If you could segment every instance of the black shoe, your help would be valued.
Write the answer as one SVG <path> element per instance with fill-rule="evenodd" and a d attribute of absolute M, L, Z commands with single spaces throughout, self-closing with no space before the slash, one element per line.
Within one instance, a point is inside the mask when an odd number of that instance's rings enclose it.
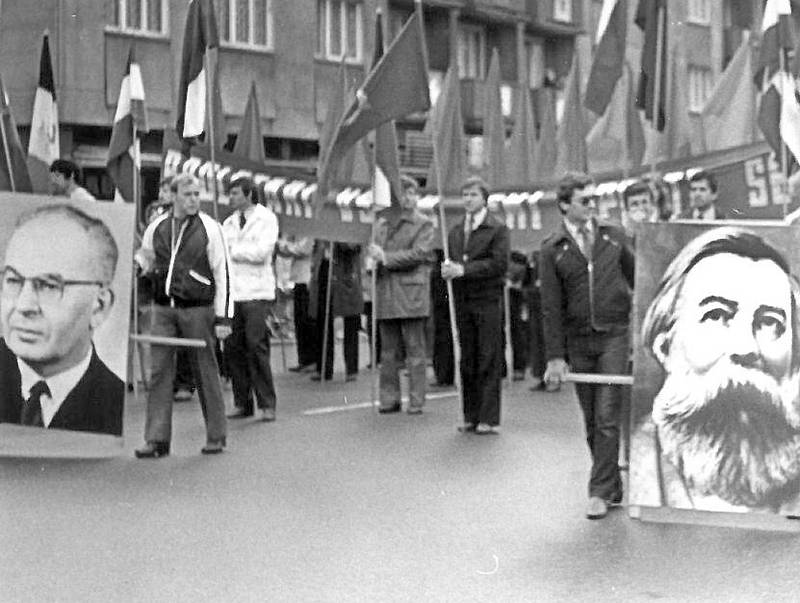
<path fill-rule="evenodd" d="M 139 459 L 147 459 L 164 457 L 169 455 L 170 451 L 170 442 L 146 442 L 145 446 L 135 450 L 135 457 Z"/>
<path fill-rule="evenodd" d="M 390 406 L 383 407 L 385 406 L 380 406 L 378 410 L 379 414 L 386 414 L 397 413 L 401 411 L 401 406 L 400 402 Z"/>
<path fill-rule="evenodd" d="M 358 377 L 358 373 L 350 373 L 346 375 L 345 381 L 348 382 L 352 382 L 357 381 Z"/>
<path fill-rule="evenodd" d="M 205 455 L 218 454 L 223 452 L 226 444 L 225 438 L 218 440 L 208 440 L 205 446 L 201 449 L 201 453 Z"/>
<path fill-rule="evenodd" d="M 623 494 L 622 490 L 617 490 L 619 491 L 614 492 L 611 496 L 605 499 L 605 500 L 608 505 L 620 505 L 623 500 Z"/>
<path fill-rule="evenodd" d="M 474 433 L 476 429 L 476 424 L 472 423 L 465 423 L 457 426 L 457 431 L 461 433 Z"/>
<path fill-rule="evenodd" d="M 227 418 L 232 419 L 240 419 L 252 417 L 254 414 L 253 410 L 247 411 L 241 408 L 237 408 L 236 410 L 227 415 Z"/>

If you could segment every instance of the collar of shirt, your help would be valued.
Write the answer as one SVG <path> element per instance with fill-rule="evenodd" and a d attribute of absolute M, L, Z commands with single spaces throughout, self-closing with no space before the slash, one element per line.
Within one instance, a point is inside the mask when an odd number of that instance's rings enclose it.
<path fill-rule="evenodd" d="M 565 218 L 563 222 L 568 232 L 577 243 L 580 239 L 579 229 L 581 228 L 578 225 L 566 219 Z M 591 220 L 587 223 L 590 231 L 594 230 L 594 226 Z"/>
<path fill-rule="evenodd" d="M 703 220 L 715 220 L 716 216 L 715 205 L 709 205 L 705 210 L 701 210 L 695 209 L 693 213 L 693 218 Z"/>
<path fill-rule="evenodd" d="M 251 204 L 243 211 L 239 210 L 239 215 L 243 214 L 248 221 L 255 211 L 255 204 Z"/>
<path fill-rule="evenodd" d="M 482 224 L 486 217 L 488 213 L 486 206 L 480 210 L 474 213 L 472 217 L 471 230 L 474 231 Z M 466 226 L 467 216 L 465 216 L 465 224 Z"/>
<path fill-rule="evenodd" d="M 88 369 L 93 349 L 90 347 L 89 351 L 83 360 L 73 367 L 44 380 L 50 391 L 50 396 L 42 395 L 40 401 L 42 412 L 42 419 L 44 426 L 48 427 L 53 418 L 69 394 L 74 388 Z M 18 358 L 17 360 L 21 378 L 21 394 L 24 399 L 30 398 L 30 390 L 35 384 L 43 379 L 35 370 L 22 360 Z"/>

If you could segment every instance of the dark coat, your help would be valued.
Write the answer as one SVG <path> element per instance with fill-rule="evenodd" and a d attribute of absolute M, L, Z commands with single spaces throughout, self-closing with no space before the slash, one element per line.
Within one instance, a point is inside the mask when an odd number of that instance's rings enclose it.
<path fill-rule="evenodd" d="M 634 272 L 634 256 L 623 230 L 609 224 L 596 224 L 591 266 L 563 223 L 557 232 L 542 243 L 540 272 L 543 326 L 547 359 L 565 358 L 566 340 L 599 333 L 625 330 L 629 323 Z"/>
<path fill-rule="evenodd" d="M 376 312 L 379 319 L 388 319 L 426 317 L 430 315 L 430 267 L 433 254 L 434 230 L 432 222 L 417 210 L 411 213 L 394 212 L 380 218 L 376 228 L 376 243 L 382 247 L 385 255 L 385 261 L 378 267 L 376 288 L 377 296 Z"/>
<path fill-rule="evenodd" d="M 86 372 L 64 401 L 50 423 L 49 428 L 100 433 L 122 436 L 122 431 L 125 385 L 99 358 L 94 349 Z M 19 424 L 23 400 L 21 392 L 21 379 L 16 357 L 7 346 L 4 340 L 0 339 L 0 423 L 8 423 Z"/>
<path fill-rule="evenodd" d="M 346 316 L 359 315 L 363 313 L 363 295 L 361 279 L 361 249 L 359 245 L 340 243 L 333 243 L 333 272 L 331 296 L 331 316 Z M 324 317 L 324 308 L 318 308 L 319 304 L 318 295 L 320 283 L 327 281 L 327 274 L 321 274 L 321 269 L 329 264 L 324 259 L 324 252 L 328 245 L 327 241 L 319 241 L 312 255 L 312 279 L 310 285 L 310 299 L 309 314 L 313 317 Z"/>
<path fill-rule="evenodd" d="M 736 216 L 732 215 L 726 210 L 715 204 L 715 220 L 727 220 L 736 219 Z M 697 219 L 693 217 L 694 208 L 689 207 L 680 213 L 677 219 L 682 220 L 690 220 Z"/>
<path fill-rule="evenodd" d="M 502 299 L 506 273 L 508 268 L 510 249 L 509 229 L 488 212 L 485 219 L 471 234 L 466 249 L 464 249 L 464 221 L 463 217 L 448 233 L 448 244 L 452 262 L 464 263 L 464 276 L 453 280 L 454 294 L 457 300 Z"/>

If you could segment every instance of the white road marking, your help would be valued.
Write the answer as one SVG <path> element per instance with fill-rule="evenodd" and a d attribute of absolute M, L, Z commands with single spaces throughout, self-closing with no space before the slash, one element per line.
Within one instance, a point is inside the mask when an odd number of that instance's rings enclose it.
<path fill-rule="evenodd" d="M 370 408 L 377 405 L 377 401 L 374 403 L 366 402 L 316 408 L 305 411 L 302 414 L 306 416 L 329 414 L 338 412 Z M 456 397 L 457 393 L 453 391 L 426 394 L 425 401 Z M 409 398 L 405 397 L 401 400 L 407 404 Z"/>

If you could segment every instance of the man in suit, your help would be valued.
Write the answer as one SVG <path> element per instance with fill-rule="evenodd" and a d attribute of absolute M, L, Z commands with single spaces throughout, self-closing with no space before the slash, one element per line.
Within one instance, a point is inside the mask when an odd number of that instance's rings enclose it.
<path fill-rule="evenodd" d="M 460 370 L 462 382 L 462 395 L 464 422 L 458 427 L 461 433 L 495 434 L 500 421 L 500 403 L 503 357 L 503 293 L 510 252 L 509 232 L 506 226 L 490 215 L 487 208 L 488 188 L 484 181 L 476 176 L 466 180 L 461 190 L 466 216 L 449 231 L 448 244 L 452 259 L 442 263 L 442 278 L 453 280 L 456 315 L 461 352 Z"/>
<path fill-rule="evenodd" d="M 541 293 L 545 347 L 548 360 L 544 378 L 547 383 L 562 384 L 570 368 L 576 373 L 625 374 L 628 365 L 629 347 L 628 329 L 634 269 L 634 258 L 622 228 L 596 222 L 594 216 L 597 194 L 594 182 L 587 174 L 569 173 L 559 182 L 557 193 L 559 208 L 563 215 L 562 227 L 543 242 L 541 252 Z M 623 493 L 618 464 L 619 444 L 619 421 L 622 392 L 618 386 L 586 384 L 576 384 L 576 391 L 584 419 L 587 441 L 592 458 L 592 468 L 589 483 L 589 501 L 586 516 L 592 520 L 606 516 L 607 505 L 621 502 Z"/>
<path fill-rule="evenodd" d="M 723 220 L 733 218 L 717 206 L 718 194 L 718 185 L 715 177 L 711 172 L 700 170 L 692 175 L 689 180 L 690 198 L 691 206 L 680 214 L 679 219 L 712 220 Z"/>
<path fill-rule="evenodd" d="M 115 298 L 110 288 L 116 268 L 118 251 L 112 235 L 105 223 L 67 204 L 45 205 L 20 217 L 7 246 L 0 284 L 0 319 L 3 335 L 0 345 L 0 421 L 40 427 L 121 435 L 125 385 L 99 358 L 92 343 L 92 336 L 108 317 Z M 50 240 L 67 244 L 47 244 Z"/>

